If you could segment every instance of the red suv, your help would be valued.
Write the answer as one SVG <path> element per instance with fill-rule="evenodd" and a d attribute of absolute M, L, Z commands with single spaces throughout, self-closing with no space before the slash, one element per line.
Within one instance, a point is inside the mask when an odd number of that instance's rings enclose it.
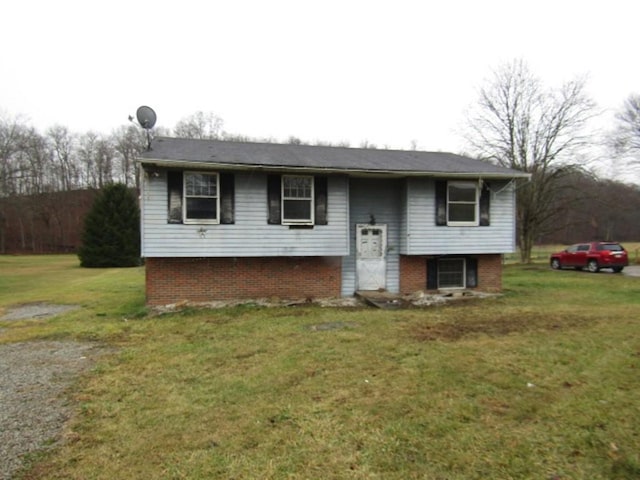
<path fill-rule="evenodd" d="M 623 246 L 615 242 L 591 242 L 587 243 L 575 244 L 560 252 L 552 254 L 550 258 L 550 266 L 554 269 L 560 269 L 566 267 L 571 267 L 579 270 L 585 268 L 594 273 L 603 268 L 610 268 L 617 273 L 622 271 L 624 267 L 628 265 L 628 256 L 626 251 Z"/>

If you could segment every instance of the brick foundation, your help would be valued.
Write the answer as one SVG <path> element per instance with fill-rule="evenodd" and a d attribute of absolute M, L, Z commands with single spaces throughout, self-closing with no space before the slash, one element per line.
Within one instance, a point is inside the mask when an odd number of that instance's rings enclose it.
<path fill-rule="evenodd" d="M 427 281 L 427 277 L 426 258 L 421 256 L 416 256 L 400 255 L 400 260 L 399 264 L 400 270 L 400 293 L 404 295 L 411 294 L 418 291 L 423 291 L 426 289 Z"/>
<path fill-rule="evenodd" d="M 498 254 L 491 255 L 478 255 L 478 290 L 486 292 L 500 292 L 502 289 L 502 255 Z"/>
<path fill-rule="evenodd" d="M 400 294 L 410 294 L 414 292 L 426 290 L 427 280 L 427 257 L 421 256 L 414 256 L 400 255 Z M 478 285 L 475 290 L 487 292 L 500 292 L 502 289 L 502 255 L 498 254 L 486 254 L 469 256 L 478 259 Z"/>
<path fill-rule="evenodd" d="M 264 298 L 295 299 L 340 297 L 341 293 L 341 257 L 239 257 L 235 258 L 146 258 L 146 296 L 148 305 L 164 305 L 183 301 L 194 302 L 222 301 Z M 400 255 L 400 294 L 409 294 L 427 289 L 427 257 Z M 502 255 L 476 255 L 478 262 L 478 291 L 499 292 L 502 288 Z"/>
<path fill-rule="evenodd" d="M 341 257 L 258 257 L 216 258 L 157 258 L 146 258 L 146 296 L 148 305 L 165 305 L 182 301 L 197 302 L 266 298 L 292 299 L 334 297 L 340 296 L 341 274 Z"/>

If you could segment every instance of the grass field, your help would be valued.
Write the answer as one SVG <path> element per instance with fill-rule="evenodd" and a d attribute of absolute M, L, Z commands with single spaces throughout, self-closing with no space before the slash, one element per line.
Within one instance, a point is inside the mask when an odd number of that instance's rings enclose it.
<path fill-rule="evenodd" d="M 143 269 L 80 269 L 74 256 L 0 257 L 0 309 L 19 303 L 41 301 L 78 304 L 84 308 L 48 320 L 0 322 L 0 342 L 61 338 L 107 343 L 115 348 L 69 392 L 78 411 L 65 432 L 64 443 L 39 459 L 22 478 L 55 479 L 548 479 L 637 479 L 640 471 L 640 279 L 616 274 L 550 270 L 545 264 L 506 266 L 503 297 L 418 309 L 395 311 L 309 307 L 261 308 L 249 305 L 210 311 L 189 309 L 171 315 L 149 316 L 143 304 Z"/>

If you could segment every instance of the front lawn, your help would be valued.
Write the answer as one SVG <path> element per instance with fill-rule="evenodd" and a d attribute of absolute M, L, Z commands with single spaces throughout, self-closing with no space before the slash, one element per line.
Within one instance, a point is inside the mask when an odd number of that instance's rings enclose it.
<path fill-rule="evenodd" d="M 183 479 L 528 479 L 628 479 L 640 477 L 640 318 L 640 278 L 569 271 L 552 271 L 545 265 L 505 267 L 504 296 L 421 309 L 395 310 L 308 307 L 266 308 L 248 305 L 217 310 L 188 310 L 159 317 L 147 314 L 143 304 L 143 268 L 92 270 L 80 269 L 74 256 L 0 258 L 0 308 L 23 302 L 77 303 L 83 308 L 46 320 L 0 322 L 0 343 L 58 337 L 103 342 L 116 348 L 70 391 L 77 412 L 64 433 L 64 443 L 37 461 L 23 478 L 78 479 L 150 478 Z"/>

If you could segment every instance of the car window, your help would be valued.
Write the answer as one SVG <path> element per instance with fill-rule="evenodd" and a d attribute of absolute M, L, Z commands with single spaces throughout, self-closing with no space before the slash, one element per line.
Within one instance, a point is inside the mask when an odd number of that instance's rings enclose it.
<path fill-rule="evenodd" d="M 577 245 L 572 245 L 566 249 L 567 252 L 572 253 L 576 252 L 578 247 Z"/>
<path fill-rule="evenodd" d="M 598 250 L 619 251 L 624 251 L 623 247 L 619 244 L 601 244 L 598 246 Z"/>
<path fill-rule="evenodd" d="M 588 251 L 589 249 L 589 245 L 587 244 L 582 244 L 578 246 L 578 251 Z"/>

